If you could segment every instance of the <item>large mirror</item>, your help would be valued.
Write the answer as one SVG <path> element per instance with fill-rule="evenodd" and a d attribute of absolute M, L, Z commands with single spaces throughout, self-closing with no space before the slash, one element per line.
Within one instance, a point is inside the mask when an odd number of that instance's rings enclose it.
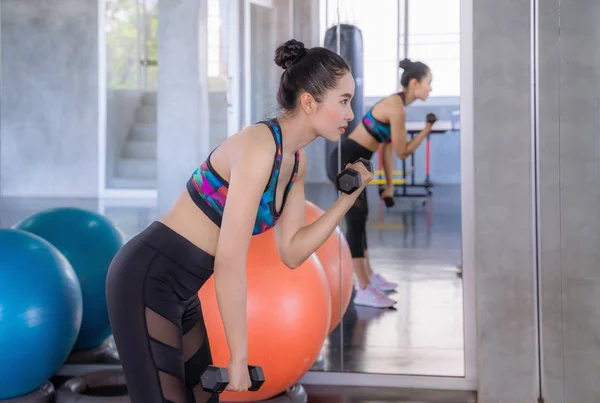
<path fill-rule="evenodd" d="M 370 145 L 375 177 L 366 190 L 367 218 L 359 212 L 348 216 L 340 225 L 351 251 L 352 271 L 341 266 L 340 284 L 349 283 L 347 276 L 352 275 L 353 290 L 341 323 L 330 336 L 324 348 L 324 370 L 333 371 L 461 377 L 465 375 L 465 363 L 461 247 L 460 96 L 460 4 L 459 0 L 388 0 L 374 3 L 358 0 L 321 0 L 321 43 L 337 50 L 352 65 L 357 89 L 353 105 L 355 119 L 340 143 L 343 151 Z M 400 92 L 404 93 L 406 142 L 411 149 L 403 158 L 383 145 L 377 146 L 368 140 L 368 135 L 378 131 L 382 136 L 389 130 L 386 105 Z M 419 85 L 403 86 L 402 77 L 418 77 L 419 65 L 398 68 L 404 58 L 425 64 L 430 75 Z M 391 197 L 386 204 L 381 194 L 389 182 L 387 172 L 393 184 L 387 189 Z M 436 114 L 437 119 L 425 134 L 428 113 Z M 361 226 L 366 221 L 364 246 L 355 239 L 364 236 Z M 431 93 L 424 88 L 431 79 Z M 327 144 L 334 151 L 339 144 Z"/>

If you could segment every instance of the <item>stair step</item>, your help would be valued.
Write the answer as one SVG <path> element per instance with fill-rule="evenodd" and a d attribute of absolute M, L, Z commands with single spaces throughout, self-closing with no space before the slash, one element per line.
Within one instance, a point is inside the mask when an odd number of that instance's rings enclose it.
<path fill-rule="evenodd" d="M 111 188 L 124 189 L 149 189 L 153 190 L 157 189 L 157 183 L 156 179 L 134 179 L 117 177 L 109 180 L 107 185 Z"/>
<path fill-rule="evenodd" d="M 156 124 L 136 123 L 131 127 L 130 136 L 129 138 L 132 140 L 141 141 L 156 141 L 157 137 L 157 131 Z"/>
<path fill-rule="evenodd" d="M 156 159 L 157 155 L 157 141 L 152 141 L 128 140 L 125 144 L 123 150 L 123 158 L 144 159 Z"/>
<path fill-rule="evenodd" d="M 130 158 L 122 158 L 117 160 L 116 169 L 116 176 L 121 178 L 132 179 L 149 179 L 156 180 L 157 174 L 157 161 L 155 160 L 138 159 Z"/>
<path fill-rule="evenodd" d="M 157 92 L 145 92 L 142 97 L 142 105 L 155 106 L 157 105 Z"/>
<path fill-rule="evenodd" d="M 157 111 L 156 106 L 152 105 L 140 105 L 136 110 L 136 122 L 141 123 L 149 123 L 156 124 L 156 119 Z"/>
<path fill-rule="evenodd" d="M 210 121 L 219 120 L 223 120 L 227 121 L 228 113 L 228 112 L 226 108 L 215 108 L 212 104 L 209 109 L 210 113 L 210 118 L 209 116 Z"/>
<path fill-rule="evenodd" d="M 223 106 L 221 105 L 227 105 L 227 95 L 226 91 L 211 91 L 208 93 L 209 97 L 209 102 L 212 104 Z"/>

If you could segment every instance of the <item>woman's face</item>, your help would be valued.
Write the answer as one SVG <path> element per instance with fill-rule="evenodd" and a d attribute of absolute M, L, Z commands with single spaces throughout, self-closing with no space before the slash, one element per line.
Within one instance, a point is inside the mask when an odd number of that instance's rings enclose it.
<path fill-rule="evenodd" d="M 355 91 L 355 84 L 353 76 L 348 72 L 338 80 L 337 86 L 327 91 L 322 101 L 319 103 L 317 111 L 313 116 L 313 125 L 318 135 L 330 141 L 338 141 L 340 137 L 344 134 L 349 122 L 355 118 L 350 103 Z"/>
<path fill-rule="evenodd" d="M 429 96 L 432 89 L 431 85 L 432 81 L 432 74 L 428 71 L 425 77 L 422 78 L 420 82 L 416 80 L 413 80 L 414 85 L 413 89 L 413 93 L 416 98 L 421 100 L 426 101 Z"/>

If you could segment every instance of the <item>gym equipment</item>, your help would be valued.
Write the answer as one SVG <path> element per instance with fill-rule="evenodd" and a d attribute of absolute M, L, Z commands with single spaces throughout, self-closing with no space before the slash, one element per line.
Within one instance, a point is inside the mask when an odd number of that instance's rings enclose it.
<path fill-rule="evenodd" d="M 0 400 L 0 402 L 5 403 L 50 403 L 55 402 L 56 395 L 56 391 L 54 386 L 52 382 L 48 381 L 43 384 L 43 385 L 32 392 L 22 396 L 13 398 L 6 400 Z"/>
<path fill-rule="evenodd" d="M 201 377 L 201 382 L 204 390 L 213 393 L 222 393 L 228 385 L 229 381 L 227 368 L 209 365 Z M 261 367 L 248 365 L 249 376 L 251 381 L 251 385 L 248 391 L 255 391 L 259 390 L 265 380 L 263 371 Z"/>
<path fill-rule="evenodd" d="M 336 176 L 335 181 L 337 189 L 346 194 L 351 194 L 362 186 L 362 183 L 360 173 L 354 169 L 350 168 L 345 168 Z M 371 161 L 361 157 L 353 163 L 355 164 L 360 162 L 373 174 L 373 167 Z"/>
<path fill-rule="evenodd" d="M 130 403 L 124 375 L 122 368 L 117 369 L 103 370 L 89 373 L 71 378 L 58 387 L 56 403 L 97 403 L 101 402 L 110 403 Z"/>
<path fill-rule="evenodd" d="M 257 366 L 248 366 L 250 379 L 251 381 L 251 385 L 249 389 L 251 391 L 258 391 L 264 383 L 265 381 L 264 373 L 261 367 Z"/>
<path fill-rule="evenodd" d="M 94 212 L 77 208 L 65 207 L 45 210 L 37 213 L 16 224 L 15 228 L 35 234 L 47 240 L 63 253 L 75 271 L 81 285 L 83 300 L 83 317 L 80 332 L 73 351 L 82 351 L 92 349 L 99 346 L 111 333 L 105 293 L 105 285 L 108 268 L 114 256 L 124 243 L 124 235 L 105 217 Z"/>
<path fill-rule="evenodd" d="M 248 361 L 260 363 L 264 373 L 265 381 L 260 390 L 253 392 L 232 392 L 226 391 L 220 394 L 222 401 L 233 402 L 254 402 L 264 400 L 280 394 L 299 381 L 302 376 L 306 374 L 320 353 L 328 333 L 331 315 L 331 300 L 327 278 L 315 253 L 293 271 L 283 264 L 277 251 L 274 231 L 268 231 L 251 238 L 246 262 L 247 284 L 247 303 Z M 198 292 L 200 298 L 214 365 L 226 366 L 230 355 L 216 298 L 214 284 L 214 276 L 211 276 Z"/>
<path fill-rule="evenodd" d="M 0 228 L 0 399 L 7 399 L 25 395 L 39 388 L 62 366 L 75 344 L 82 320 L 82 292 L 74 270 L 62 254 L 47 241 L 33 234 L 21 231 Z"/>
<path fill-rule="evenodd" d="M 354 25 L 346 24 L 340 24 L 340 50 L 339 54 L 346 60 L 352 70 L 352 74 L 355 80 L 355 91 L 354 96 L 351 101 L 351 107 L 355 114 L 355 118 L 349 123 L 344 135 L 347 136 L 360 124 L 364 110 L 364 71 L 363 48 L 363 39 L 361 30 Z M 324 47 L 337 53 L 337 24 L 326 30 L 324 42 Z M 329 156 L 337 143 L 330 141 L 325 141 L 326 147 L 325 157 Z M 334 177 L 328 178 L 333 181 Z"/>
<path fill-rule="evenodd" d="M 383 198 L 384 204 L 385 202 L 386 207 L 390 208 L 394 206 L 395 205 L 395 201 L 393 197 L 388 197 L 390 196 Z M 380 197 L 384 190 L 384 188 L 383 187 L 379 187 L 380 188 L 378 190 Z"/>
<path fill-rule="evenodd" d="M 227 369 L 223 367 L 213 366 L 215 365 L 209 365 L 206 369 L 201 376 L 201 383 L 204 390 L 208 392 L 217 394 L 223 392 L 228 385 L 229 381 Z"/>
<path fill-rule="evenodd" d="M 393 179 L 394 189 L 394 197 L 422 198 L 422 205 L 425 205 L 428 197 L 432 195 L 432 189 L 434 186 L 430 179 L 430 165 L 431 143 L 431 137 L 435 135 L 442 135 L 453 130 L 453 126 L 451 121 L 438 121 L 434 114 L 429 114 L 436 119 L 430 133 L 425 140 L 425 178 L 422 183 L 418 183 L 416 179 L 415 156 L 413 152 L 408 158 L 401 160 L 401 168 L 399 171 L 402 175 L 402 179 Z M 406 121 L 406 130 L 410 141 L 424 128 L 425 124 L 422 120 L 418 121 Z M 375 179 L 369 184 L 374 185 L 386 184 L 384 179 Z M 382 168 L 382 158 L 381 153 L 378 153 L 378 166 L 381 171 Z M 414 192 L 408 190 L 417 188 L 424 188 L 424 192 Z"/>
<path fill-rule="evenodd" d="M 328 333 L 329 334 L 336 328 L 347 309 L 350 301 L 353 287 L 353 277 L 352 258 L 350 250 L 345 237 L 338 226 L 334 232 L 315 253 L 320 261 L 327 277 L 331 298 L 331 321 Z M 310 201 L 306 201 L 306 225 L 310 224 L 318 219 L 325 212 Z"/>
<path fill-rule="evenodd" d="M 98 363 L 119 365 L 120 364 L 118 352 L 114 343 L 112 336 L 107 339 L 99 346 L 88 350 L 77 352 L 72 352 L 66 360 L 65 364 L 94 364 Z"/>
<path fill-rule="evenodd" d="M 434 113 L 428 113 L 426 116 L 426 121 L 429 123 L 434 124 L 436 122 L 438 118 L 437 117 Z"/>

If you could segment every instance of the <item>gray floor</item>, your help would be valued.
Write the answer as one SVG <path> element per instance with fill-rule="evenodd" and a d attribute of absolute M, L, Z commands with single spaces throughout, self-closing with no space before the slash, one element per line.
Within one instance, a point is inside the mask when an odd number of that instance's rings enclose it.
<path fill-rule="evenodd" d="M 382 403 L 386 402 L 403 403 L 476 403 L 476 394 L 471 392 L 447 391 L 414 390 L 391 388 L 379 388 L 347 387 L 323 385 L 324 386 L 312 385 L 305 385 L 304 387 L 308 395 L 308 403 Z"/>
<path fill-rule="evenodd" d="M 372 267 L 389 279 L 400 284 L 396 292 L 389 295 L 398 301 L 394 309 L 386 310 L 350 305 L 339 328 L 331 334 L 322 351 L 322 367 L 313 368 L 318 370 L 417 375 L 450 376 L 464 376 L 463 309 L 462 278 L 457 274 L 461 259 L 460 186 L 444 186 L 434 188 L 432 197 L 423 206 L 421 198 L 397 198 L 394 208 L 387 208 L 379 201 L 375 187 L 369 189 L 369 205 L 368 244 Z M 308 199 L 325 208 L 333 203 L 336 194 L 329 188 L 313 186 L 307 193 Z"/>
<path fill-rule="evenodd" d="M 396 199 L 396 206 L 388 210 L 379 201 L 374 187 L 370 187 L 369 249 L 373 268 L 400 285 L 392 297 L 399 301 L 395 309 L 389 310 L 349 306 L 341 325 L 329 336 L 322 350 L 321 361 L 313 370 L 444 376 L 464 376 L 463 317 L 462 279 L 456 272 L 461 260 L 460 188 L 456 186 L 434 187 L 432 196 L 424 206 L 420 198 Z M 56 206 L 77 206 L 102 212 L 111 219 L 130 237 L 156 218 L 155 201 L 125 200 L 55 199 L 23 199 L 5 198 L 0 201 L 0 227 L 8 227 L 35 211 Z M 462 396 L 452 400 L 435 400 L 435 393 L 432 398 L 413 397 L 399 398 L 397 392 L 342 388 L 339 395 L 331 395 L 333 389 L 328 387 L 319 392 L 318 388 L 311 387 L 310 402 L 381 402 L 385 401 L 438 402 L 468 402 Z M 327 209 L 335 199 L 335 193 L 329 185 L 307 186 L 307 199 Z"/>

